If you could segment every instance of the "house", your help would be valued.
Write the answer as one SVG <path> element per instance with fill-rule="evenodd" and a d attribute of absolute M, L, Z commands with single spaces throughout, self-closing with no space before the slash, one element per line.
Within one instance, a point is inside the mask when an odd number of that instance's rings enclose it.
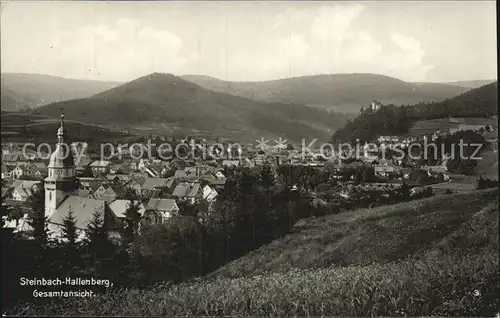
<path fill-rule="evenodd" d="M 128 208 L 129 208 L 131 204 L 137 204 L 138 210 L 136 211 L 140 214 L 141 218 L 143 216 L 145 211 L 145 205 L 139 202 L 133 202 L 130 200 L 117 199 L 119 200 L 114 200 L 113 202 L 109 203 L 109 208 L 114 214 L 118 219 L 123 220 L 126 218 L 126 212 Z"/>
<path fill-rule="evenodd" d="M 223 160 L 222 162 L 222 166 L 227 167 L 239 167 L 240 165 L 240 161 L 238 160 Z"/>
<path fill-rule="evenodd" d="M 375 175 L 386 177 L 393 173 L 397 172 L 397 170 L 395 166 L 391 165 L 375 165 L 374 168 Z"/>
<path fill-rule="evenodd" d="M 142 189 L 142 185 L 146 179 L 145 178 L 143 179 L 132 179 L 127 182 L 126 182 L 122 185 L 126 188 L 133 190 L 136 194 L 137 195 L 141 195 Z"/>
<path fill-rule="evenodd" d="M 75 195 L 80 197 L 89 198 L 94 198 L 93 193 L 91 190 L 88 190 L 79 188 L 78 190 L 77 188 Z"/>
<path fill-rule="evenodd" d="M 115 174 L 111 175 L 106 175 L 106 179 L 114 184 L 124 185 L 130 181 L 131 181 L 131 177 L 129 175 L 123 174 Z"/>
<path fill-rule="evenodd" d="M 126 174 L 129 172 L 129 168 L 125 165 L 120 163 L 112 163 L 110 166 L 109 172 L 112 174 Z"/>
<path fill-rule="evenodd" d="M 174 197 L 180 200 L 187 201 L 192 203 L 196 202 L 196 200 L 201 198 L 203 197 L 203 193 L 201 189 L 201 187 L 199 183 L 189 183 L 185 182 L 176 186 L 172 194 Z"/>
<path fill-rule="evenodd" d="M 143 195 L 147 195 L 147 191 L 148 192 L 155 190 L 159 190 L 161 191 L 165 189 L 169 189 L 173 188 L 175 182 L 175 178 L 146 178 L 143 183 L 141 187 L 141 194 Z"/>
<path fill-rule="evenodd" d="M 44 177 L 48 176 L 48 168 L 46 164 L 42 162 L 33 162 L 32 165 L 34 169 L 33 170 L 33 175 L 39 177 Z"/>
<path fill-rule="evenodd" d="M 78 240 L 85 238 L 87 228 L 89 224 L 95 216 L 98 216 L 110 230 L 110 236 L 118 237 L 117 231 L 120 225 L 120 223 L 114 213 L 111 212 L 105 201 L 96 199 L 86 198 L 75 196 L 70 196 L 64 200 L 48 218 L 48 229 L 51 237 L 60 239 L 62 237 L 63 233 L 64 220 L 71 210 L 75 219 L 75 224 L 79 235 Z"/>
<path fill-rule="evenodd" d="M 373 111 L 377 111 L 381 109 L 382 105 L 382 104 L 375 100 L 371 103 L 371 110 Z"/>
<path fill-rule="evenodd" d="M 101 199 L 103 195 L 106 191 L 106 187 L 107 188 L 105 184 L 99 184 L 95 190 L 94 190 L 92 194 L 94 198 L 99 199 Z"/>
<path fill-rule="evenodd" d="M 118 158 L 127 157 L 130 155 L 130 147 L 129 149 L 128 145 L 119 145 L 117 148 Z"/>
<path fill-rule="evenodd" d="M 156 224 L 161 224 L 173 216 L 179 214 L 179 207 L 174 199 L 167 199 L 151 198 L 145 203 L 144 207 L 145 209 L 144 218 L 146 222 Z"/>
<path fill-rule="evenodd" d="M 146 167 L 147 160 L 143 159 L 140 159 L 137 163 L 137 168 L 135 169 L 142 171 L 144 171 L 145 165 Z"/>
<path fill-rule="evenodd" d="M 103 175 L 109 173 L 111 167 L 111 163 L 110 161 L 102 160 L 96 160 L 90 164 L 90 167 L 94 176 L 101 175 Z"/>
<path fill-rule="evenodd" d="M 23 176 L 29 176 L 31 175 L 31 171 L 28 168 L 26 164 L 23 163 L 25 162 L 19 162 L 16 166 L 11 172 L 11 178 L 16 179 L 17 179 Z"/>
<path fill-rule="evenodd" d="M 216 179 L 221 180 L 225 179 L 226 178 L 224 174 L 220 171 L 216 171 L 215 174 Z"/>
<path fill-rule="evenodd" d="M 209 203 L 214 201 L 218 194 L 217 191 L 208 185 L 205 185 L 202 190 L 202 197 Z"/>
<path fill-rule="evenodd" d="M 11 173 L 12 171 L 15 167 L 11 165 L 5 164 L 2 163 L 1 170 L 1 179 L 7 179 L 11 177 Z"/>
<path fill-rule="evenodd" d="M 151 163 L 153 164 L 147 164 L 143 169 L 143 171 L 147 173 L 149 177 L 157 177 L 155 178 L 161 177 L 167 173 L 167 167 L 161 164 L 155 163 Z"/>
<path fill-rule="evenodd" d="M 13 189 L 12 187 L 2 187 L 1 190 L 1 196 L 2 200 L 7 199 L 12 197 L 12 193 Z"/>
<path fill-rule="evenodd" d="M 88 189 L 94 191 L 92 192 L 96 191 L 99 186 L 100 185 L 98 180 L 96 178 L 92 177 L 79 177 L 78 179 L 79 183 L 79 187 L 82 189 Z"/>
<path fill-rule="evenodd" d="M 25 213 L 20 219 L 16 219 L 12 220 L 5 225 L 10 228 L 14 228 L 13 233 L 24 238 L 28 238 L 30 237 L 33 230 L 33 229 L 30 224 L 31 219 L 28 214 L 29 213 Z"/>
<path fill-rule="evenodd" d="M 425 170 L 430 173 L 430 172 L 437 173 L 443 173 L 443 174 L 448 172 L 447 166 L 445 165 L 439 165 L 435 166 L 423 166 L 422 169 Z"/>
<path fill-rule="evenodd" d="M 252 161 L 253 161 L 255 165 L 262 165 L 266 164 L 268 160 L 267 159 L 267 154 L 263 151 L 261 150 L 253 156 Z"/>
<path fill-rule="evenodd" d="M 19 156 L 20 156 L 18 152 L 11 151 L 9 152 L 4 152 L 2 149 L 2 163 L 11 162 L 9 163 L 14 163 L 18 161 L 19 161 Z"/>
<path fill-rule="evenodd" d="M 181 169 L 177 169 L 174 174 L 174 177 L 180 179 L 192 178 L 196 178 L 200 176 L 201 172 L 201 170 L 199 167 L 195 166 L 196 167 L 186 167 Z"/>
<path fill-rule="evenodd" d="M 40 181 L 22 180 L 16 180 L 13 185 L 12 198 L 13 200 L 26 202 L 24 201 L 26 201 L 34 194 L 38 191 L 39 191 Z"/>
<path fill-rule="evenodd" d="M 100 197 L 95 196 L 95 198 L 104 200 L 108 203 L 113 201 L 119 198 L 123 198 L 127 190 L 123 187 L 118 185 L 113 185 L 111 186 L 106 186 L 104 192 L 100 193 Z"/>

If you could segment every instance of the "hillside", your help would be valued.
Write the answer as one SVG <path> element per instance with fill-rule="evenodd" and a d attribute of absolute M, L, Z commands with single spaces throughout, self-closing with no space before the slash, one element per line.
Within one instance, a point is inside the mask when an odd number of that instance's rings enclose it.
<path fill-rule="evenodd" d="M 190 133 L 203 133 L 209 135 L 229 136 L 234 138 L 252 140 L 279 136 L 300 142 L 301 138 L 316 138 L 327 140 L 334 130 L 344 125 L 348 116 L 324 111 L 298 104 L 266 103 L 227 94 L 211 91 L 172 75 L 155 73 L 140 78 L 88 98 L 55 103 L 36 109 L 41 114 L 54 117 L 59 115 L 62 107 L 67 118 L 93 124 L 113 124 L 122 127 L 145 127 L 164 131 Z"/>
<path fill-rule="evenodd" d="M 439 196 L 416 201 L 305 220 L 296 225 L 295 231 L 225 266 L 205 279 L 172 286 L 168 284 L 141 290 L 136 289 L 116 290 L 97 297 L 83 298 L 68 298 L 58 305 L 23 306 L 16 312 L 28 315 L 40 314 L 51 315 L 206 316 L 388 316 L 494 316 L 498 310 L 497 296 L 500 286 L 498 274 L 499 244 L 498 198 L 495 189 L 472 193 Z"/>
<path fill-rule="evenodd" d="M 349 122 L 341 129 L 336 131 L 333 136 L 333 141 L 352 141 L 358 138 L 362 141 L 371 140 L 376 136 L 381 135 L 398 135 L 407 134 L 414 124 L 420 121 L 425 121 L 452 117 L 457 118 L 466 117 L 485 118 L 485 122 L 490 122 L 490 118 L 498 114 L 498 81 L 466 92 L 455 97 L 440 102 L 430 103 L 421 103 L 411 106 L 401 107 L 397 107 L 393 105 L 387 105 L 378 111 L 373 111 L 369 109 L 358 115 L 353 121 Z M 447 124 L 442 127 L 443 131 L 449 128 Z M 434 122 L 432 127 L 436 127 Z"/>
<path fill-rule="evenodd" d="M 56 141 L 56 132 L 60 125 L 60 118 L 50 118 L 42 116 L 25 114 L 16 112 L 2 112 L 0 117 L 1 121 L 1 127 L 0 131 L 3 142 L 30 142 L 39 143 L 44 142 L 53 145 Z M 96 141 L 98 143 L 99 139 L 109 141 L 115 140 L 123 141 L 123 137 L 130 135 L 119 131 L 115 131 L 104 126 L 99 126 L 68 120 L 64 123 L 67 129 L 67 139 L 71 141 L 84 141 L 95 146 Z M 101 149 L 99 144 L 98 149 Z"/>
<path fill-rule="evenodd" d="M 17 110 L 29 108 L 33 108 L 55 102 L 91 96 L 95 94 L 106 90 L 119 84 L 115 82 L 107 82 L 84 80 L 70 79 L 54 76 L 35 74 L 7 73 L 1 73 L 1 110 Z"/>
<path fill-rule="evenodd" d="M 498 80 L 473 80 L 469 81 L 458 81 L 442 83 L 444 84 L 458 86 L 463 87 L 469 89 L 473 89 L 496 82 Z"/>
<path fill-rule="evenodd" d="M 386 76 L 373 74 L 333 74 L 329 75 L 316 75 L 257 82 L 235 82 L 223 81 L 212 77 L 195 75 L 186 75 L 181 78 L 190 81 L 211 90 L 264 101 L 277 101 L 297 103 L 349 113 L 358 113 L 361 107 L 367 107 L 374 99 L 386 104 L 414 104 L 420 102 L 437 101 L 461 94 L 468 89 L 459 86 L 434 83 L 410 83 Z"/>

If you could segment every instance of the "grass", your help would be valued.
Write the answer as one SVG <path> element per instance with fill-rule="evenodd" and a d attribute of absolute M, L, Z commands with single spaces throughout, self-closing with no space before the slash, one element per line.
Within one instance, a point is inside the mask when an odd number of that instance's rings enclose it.
<path fill-rule="evenodd" d="M 31 304 L 17 307 L 14 313 L 24 315 L 39 315 L 172 316 L 224 315 L 229 316 L 370 316 L 375 315 L 398 316 L 493 316 L 499 311 L 497 295 L 500 290 L 498 271 L 498 201 L 494 189 L 474 193 L 447 195 L 372 209 L 365 209 L 337 215 L 307 220 L 298 224 L 296 231 L 231 263 L 205 278 L 177 285 L 156 286 L 145 290 L 114 290 L 94 298 L 72 299 L 49 306 Z"/>
<path fill-rule="evenodd" d="M 438 240 L 449 234 L 489 202 L 497 200 L 495 191 L 484 191 L 474 193 L 437 196 L 421 200 L 368 209 L 363 209 L 319 218 L 300 221 L 296 224 L 296 231 L 256 250 L 239 259 L 228 264 L 209 276 L 214 277 L 220 276 L 233 278 L 251 274 L 258 274 L 265 271 L 285 271 L 295 268 L 306 268 L 325 267 L 331 264 L 344 265 L 360 265 L 373 262 L 387 262 L 403 258 L 430 247 Z"/>
<path fill-rule="evenodd" d="M 427 120 L 421 120 L 414 123 L 410 130 L 410 134 L 414 135 L 427 134 L 431 134 L 439 130 L 442 132 L 447 131 L 451 128 L 458 128 L 460 123 L 473 124 L 480 124 L 489 125 L 494 127 L 497 126 L 497 122 L 496 118 L 492 117 L 488 118 L 471 118 L 455 118 L 459 122 L 453 122 L 447 118 Z"/>
<path fill-rule="evenodd" d="M 478 164 L 476 170 L 476 175 L 483 175 L 489 178 L 498 180 L 498 153 L 496 153 L 492 150 L 487 150 L 481 154 L 482 159 L 478 161 Z"/>

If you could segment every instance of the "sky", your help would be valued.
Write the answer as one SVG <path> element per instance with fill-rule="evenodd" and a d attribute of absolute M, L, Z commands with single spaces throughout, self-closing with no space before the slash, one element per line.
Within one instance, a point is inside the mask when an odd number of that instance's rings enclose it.
<path fill-rule="evenodd" d="M 177 75 L 193 74 L 206 75 L 233 81 L 257 81 L 317 74 L 350 73 L 375 73 L 394 77 L 407 81 L 443 82 L 464 80 L 497 79 L 496 9 L 494 1 L 451 1 L 303 2 L 211 2 L 193 1 L 171 2 L 72 2 L 2 1 L 1 6 L 1 72 L 37 73 L 71 78 L 114 81 L 129 81 L 153 72 L 171 73 Z"/>

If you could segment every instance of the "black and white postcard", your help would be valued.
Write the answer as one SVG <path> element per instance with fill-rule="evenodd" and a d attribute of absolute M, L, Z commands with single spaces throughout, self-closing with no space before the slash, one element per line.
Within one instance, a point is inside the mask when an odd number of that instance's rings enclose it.
<path fill-rule="evenodd" d="M 498 139 L 497 8 L 493 1 L 6 1 L 0 3 L 1 73 L 1 315 L 6 316 L 162 316 L 284 317 L 288 316 L 393 317 L 500 317 Z"/>

